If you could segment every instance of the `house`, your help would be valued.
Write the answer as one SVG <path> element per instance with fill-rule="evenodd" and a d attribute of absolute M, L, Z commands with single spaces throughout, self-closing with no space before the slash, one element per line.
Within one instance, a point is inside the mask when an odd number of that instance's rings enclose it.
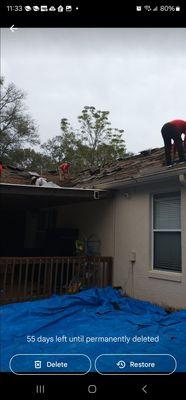
<path fill-rule="evenodd" d="M 8 169 L 4 169 L 0 184 L 1 196 L 1 216 L 3 236 L 2 243 L 4 249 L 0 261 L 3 266 L 3 280 L 5 272 L 5 258 L 8 269 L 15 267 L 15 257 L 22 258 L 23 270 L 30 261 L 24 261 L 33 258 L 35 269 L 39 269 L 39 259 L 45 259 L 45 269 L 47 259 L 55 263 L 55 255 L 59 258 L 58 263 L 62 269 L 60 262 L 63 257 L 63 267 L 67 268 L 69 261 L 64 264 L 65 257 L 73 257 L 69 260 L 77 260 L 74 247 L 75 240 L 84 238 L 101 244 L 98 252 L 93 252 L 91 263 L 97 271 L 91 285 L 101 281 L 102 286 L 112 283 L 113 286 L 120 286 L 132 297 L 175 308 L 186 308 L 186 165 L 177 163 L 171 168 L 167 168 L 164 164 L 164 148 L 144 151 L 138 154 L 105 166 L 94 171 L 90 170 L 84 171 L 60 188 L 37 188 L 30 185 L 30 178 L 28 172 Z M 50 179 L 57 184 L 61 185 L 57 175 L 53 174 Z M 76 271 L 76 261 L 70 262 L 71 268 Z M 87 266 L 91 264 L 84 264 L 84 276 L 87 276 Z M 30 279 L 33 283 L 35 274 L 32 270 L 33 275 Z M 14 260 L 9 263 L 8 256 Z M 88 272 L 88 281 L 92 275 Z M 101 269 L 102 277 L 98 274 Z M 57 283 L 60 278 L 56 275 Z M 19 272 L 16 278 L 19 281 Z"/>

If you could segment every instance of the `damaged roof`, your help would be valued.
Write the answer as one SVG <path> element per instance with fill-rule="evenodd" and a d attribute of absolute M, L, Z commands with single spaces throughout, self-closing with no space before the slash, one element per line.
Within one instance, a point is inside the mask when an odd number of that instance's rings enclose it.
<path fill-rule="evenodd" d="M 125 159 L 119 160 L 113 163 L 107 164 L 101 167 L 83 170 L 76 176 L 70 174 L 70 176 L 65 178 L 61 182 L 59 179 L 59 174 L 55 171 L 49 171 L 41 175 L 48 181 L 51 181 L 56 184 L 63 187 L 65 186 L 70 187 L 106 189 L 122 186 L 124 183 L 134 185 L 139 182 L 147 180 L 153 177 L 161 177 L 163 178 L 177 175 L 181 173 L 186 173 L 186 163 L 183 164 L 175 163 L 173 167 L 169 168 L 165 165 L 165 161 L 164 148 L 153 148 L 155 149 L 145 150 L 136 155 L 126 157 Z M 4 183 L 24 185 L 31 185 L 31 178 L 36 173 L 26 170 L 9 166 L 5 166 L 3 169 L 2 176 L 0 182 Z"/>
<path fill-rule="evenodd" d="M 151 178 L 160 179 L 170 178 L 173 176 L 177 176 L 182 173 L 186 173 L 186 163 L 180 164 L 176 158 L 174 165 L 169 168 L 165 165 L 165 158 L 164 147 L 162 148 L 157 148 L 141 151 L 138 155 L 134 155 L 107 165 L 94 171 L 89 170 L 83 171 L 75 178 L 73 183 L 77 186 L 81 185 L 81 187 L 88 187 L 106 189 L 112 189 L 121 187 L 125 185 L 135 186 L 137 183 L 148 182 Z"/>
<path fill-rule="evenodd" d="M 22 168 L 11 165 L 3 165 L 3 169 L 1 179 L 0 177 L 0 182 L 3 183 L 15 184 L 22 185 L 31 185 L 32 183 L 32 179 L 34 176 L 37 177 L 41 176 L 41 175 L 38 174 L 38 172 L 31 171 L 27 169 Z M 43 177 L 48 181 L 52 181 L 54 183 L 59 185 L 60 186 L 65 186 L 59 183 L 59 174 L 55 171 L 53 172 L 42 173 L 42 176 Z"/>

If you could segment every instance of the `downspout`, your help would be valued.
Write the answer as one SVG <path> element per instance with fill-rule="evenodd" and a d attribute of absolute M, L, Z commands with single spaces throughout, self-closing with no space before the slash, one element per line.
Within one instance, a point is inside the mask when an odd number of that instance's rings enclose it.
<path fill-rule="evenodd" d="M 186 174 L 180 174 L 179 176 L 179 180 L 182 186 L 186 186 Z"/>

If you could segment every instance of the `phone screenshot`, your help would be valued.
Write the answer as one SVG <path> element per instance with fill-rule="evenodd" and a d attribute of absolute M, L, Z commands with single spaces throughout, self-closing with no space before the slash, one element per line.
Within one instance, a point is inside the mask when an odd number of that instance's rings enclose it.
<path fill-rule="evenodd" d="M 186 7 L 183 1 L 151 2 L 147 5 L 143 0 L 138 2 L 104 4 L 96 1 L 86 5 L 81 1 L 19 1 L 15 3 L 4 1 L 1 5 L 1 42 L 0 107 L 1 117 L 0 140 L 0 342 L 0 381 L 8 398 L 17 395 L 20 399 L 43 400 L 76 396 L 87 399 L 103 398 L 110 394 L 129 395 L 138 399 L 158 399 L 170 393 L 175 396 L 183 390 L 186 377 L 186 108 Z"/>

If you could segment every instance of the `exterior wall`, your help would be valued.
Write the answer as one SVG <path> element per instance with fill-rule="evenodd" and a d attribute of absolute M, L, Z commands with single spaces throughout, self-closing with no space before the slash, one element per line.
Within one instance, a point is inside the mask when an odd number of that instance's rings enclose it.
<path fill-rule="evenodd" d="M 76 203 L 68 205 L 64 205 L 60 207 L 57 207 L 57 223 L 56 228 L 66 228 L 79 229 L 79 238 L 87 238 L 93 234 L 100 240 L 101 244 L 101 256 L 113 256 L 113 227 L 114 223 L 113 218 L 113 199 L 108 199 L 106 200 L 96 200 L 89 202 Z M 30 212 L 27 212 L 26 218 L 25 241 L 25 248 L 37 248 L 37 242 L 36 238 L 37 232 L 37 216 Z"/>
<path fill-rule="evenodd" d="M 180 186 L 151 185 L 153 186 L 135 189 L 128 191 L 121 190 L 115 199 L 97 200 L 89 202 L 75 203 L 58 207 L 58 212 L 57 227 L 70 228 L 75 228 L 79 230 L 79 236 L 87 238 L 94 233 L 101 242 L 101 256 L 110 256 L 114 257 L 113 286 L 122 286 L 128 295 L 139 299 L 151 301 L 158 304 L 177 308 L 186 307 L 186 196 L 186 187 L 181 187 L 182 241 L 182 273 L 174 273 L 152 270 L 152 245 L 151 240 L 152 236 L 151 205 L 151 194 L 163 191 L 169 191 L 180 190 Z M 29 243 L 34 241 L 36 225 L 34 221 L 28 220 L 28 229 L 25 236 L 25 241 Z M 134 252 L 136 255 L 136 262 L 132 263 L 131 260 Z"/>
<path fill-rule="evenodd" d="M 58 209 L 58 227 L 69 228 L 75 228 L 79 230 L 79 236 L 82 238 L 87 238 L 93 234 L 101 241 L 101 256 L 113 256 L 113 246 L 114 242 L 113 233 L 113 199 L 106 200 L 95 200 L 90 202 L 76 203 L 70 205 L 66 205 Z"/>
<path fill-rule="evenodd" d="M 152 247 L 151 242 L 152 238 L 151 205 L 151 194 L 163 191 L 171 191 L 181 189 L 178 187 L 168 187 L 162 186 L 153 186 L 149 189 L 137 189 L 128 193 L 118 195 L 115 201 L 115 233 L 114 270 L 114 285 L 123 287 L 129 295 L 133 296 L 139 299 L 148 300 L 163 306 L 178 307 L 186 307 L 186 205 L 186 188 L 182 187 L 181 191 L 182 239 L 182 273 L 152 271 Z M 131 263 L 131 259 L 134 251 L 136 255 L 136 262 Z"/>

